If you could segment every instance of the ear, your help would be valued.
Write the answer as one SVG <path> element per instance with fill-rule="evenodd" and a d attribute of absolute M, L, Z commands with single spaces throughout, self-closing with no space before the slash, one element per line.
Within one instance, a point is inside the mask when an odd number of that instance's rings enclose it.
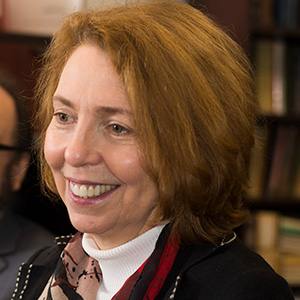
<path fill-rule="evenodd" d="M 27 170 L 30 160 L 30 154 L 26 152 L 23 152 L 20 159 L 13 165 L 11 172 L 11 183 L 12 191 L 18 191 L 21 187 L 23 181 L 27 172 Z"/>

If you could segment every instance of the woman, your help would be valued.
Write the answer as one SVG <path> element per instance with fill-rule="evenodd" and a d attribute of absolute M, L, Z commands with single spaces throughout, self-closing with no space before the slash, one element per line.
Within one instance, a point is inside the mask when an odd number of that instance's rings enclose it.
<path fill-rule="evenodd" d="M 270 268 L 261 258 L 244 247 L 232 230 L 244 222 L 247 213 L 242 206 L 242 196 L 248 181 L 248 165 L 251 149 L 254 144 L 254 131 L 257 108 L 253 95 L 253 85 L 250 66 L 246 57 L 237 45 L 200 12 L 187 5 L 169 1 L 154 1 L 99 11 L 78 12 L 68 17 L 54 38 L 44 58 L 44 65 L 37 88 L 37 97 L 40 107 L 37 114 L 41 130 L 39 149 L 43 183 L 48 190 L 61 197 L 67 208 L 73 225 L 80 232 L 73 237 L 65 237 L 57 240 L 58 248 L 43 250 L 22 266 L 13 299 L 81 299 L 270 299 L 293 299 L 287 283 Z"/>

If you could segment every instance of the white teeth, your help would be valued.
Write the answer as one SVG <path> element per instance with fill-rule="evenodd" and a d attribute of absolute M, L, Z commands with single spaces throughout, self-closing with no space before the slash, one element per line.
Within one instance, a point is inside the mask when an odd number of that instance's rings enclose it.
<path fill-rule="evenodd" d="M 73 193 L 77 196 L 81 197 L 82 198 L 89 198 L 96 197 L 102 194 L 110 191 L 116 188 L 116 185 L 102 185 L 90 186 L 74 184 L 75 183 L 70 182 L 70 188 Z"/>
<path fill-rule="evenodd" d="M 71 184 L 70 183 L 71 189 L 75 195 L 79 195 L 79 187 L 80 186 Z"/>
<path fill-rule="evenodd" d="M 88 197 L 93 197 L 94 193 L 94 189 L 91 185 L 88 189 L 87 194 Z"/>
<path fill-rule="evenodd" d="M 100 189 L 99 193 L 102 194 L 105 192 L 106 186 L 105 185 L 101 185 L 100 188 Z"/>
<path fill-rule="evenodd" d="M 85 185 L 81 185 L 79 191 L 79 196 L 82 198 L 87 198 L 87 187 Z"/>
<path fill-rule="evenodd" d="M 94 190 L 93 193 L 93 195 L 100 195 L 101 193 L 101 189 L 100 185 L 97 185 Z"/>

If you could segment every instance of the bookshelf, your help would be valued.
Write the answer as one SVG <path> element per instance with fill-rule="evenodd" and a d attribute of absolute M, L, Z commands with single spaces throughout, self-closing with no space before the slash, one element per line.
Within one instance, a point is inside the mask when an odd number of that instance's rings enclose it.
<path fill-rule="evenodd" d="M 257 180 L 253 184 L 257 190 L 249 192 L 249 201 L 258 206 L 264 205 L 260 202 L 274 203 L 278 210 L 286 205 L 297 209 L 300 215 L 300 20 L 294 16 L 293 11 L 300 5 L 300 1 L 294 1 L 250 0 L 250 19 L 254 25 L 250 27 L 251 43 L 251 57 L 256 73 L 256 88 L 258 100 L 262 108 L 263 116 L 258 120 L 260 141 L 262 149 L 254 164 L 254 172 L 253 177 Z M 257 174 L 263 174 L 258 181 Z"/>
<path fill-rule="evenodd" d="M 248 192 L 247 201 L 253 213 L 249 222 L 246 226 L 245 240 L 253 249 L 257 251 L 280 273 L 287 279 L 295 292 L 296 299 L 300 298 L 300 18 L 298 14 L 300 7 L 300 0 L 250 0 L 249 4 L 250 34 L 250 56 L 254 66 L 256 75 L 256 87 L 257 97 L 262 109 L 263 114 L 258 121 L 258 133 L 260 145 L 260 149 L 255 151 L 252 156 L 252 164 L 250 172 L 251 180 L 251 187 Z M 288 226 L 284 225 L 286 221 L 290 222 Z"/>

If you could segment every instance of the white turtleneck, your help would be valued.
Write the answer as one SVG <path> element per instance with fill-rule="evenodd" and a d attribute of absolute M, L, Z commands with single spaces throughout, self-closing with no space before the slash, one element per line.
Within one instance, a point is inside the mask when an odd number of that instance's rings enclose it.
<path fill-rule="evenodd" d="M 102 281 L 97 294 L 97 300 L 110 300 L 120 289 L 128 278 L 137 271 L 140 266 L 145 262 L 152 253 L 154 251 L 155 245 L 162 230 L 166 224 L 163 224 L 155 227 L 134 239 L 118 247 L 108 250 L 99 250 L 93 238 L 90 234 L 83 234 L 82 244 L 83 248 L 87 254 L 98 261 L 102 274 Z"/>

